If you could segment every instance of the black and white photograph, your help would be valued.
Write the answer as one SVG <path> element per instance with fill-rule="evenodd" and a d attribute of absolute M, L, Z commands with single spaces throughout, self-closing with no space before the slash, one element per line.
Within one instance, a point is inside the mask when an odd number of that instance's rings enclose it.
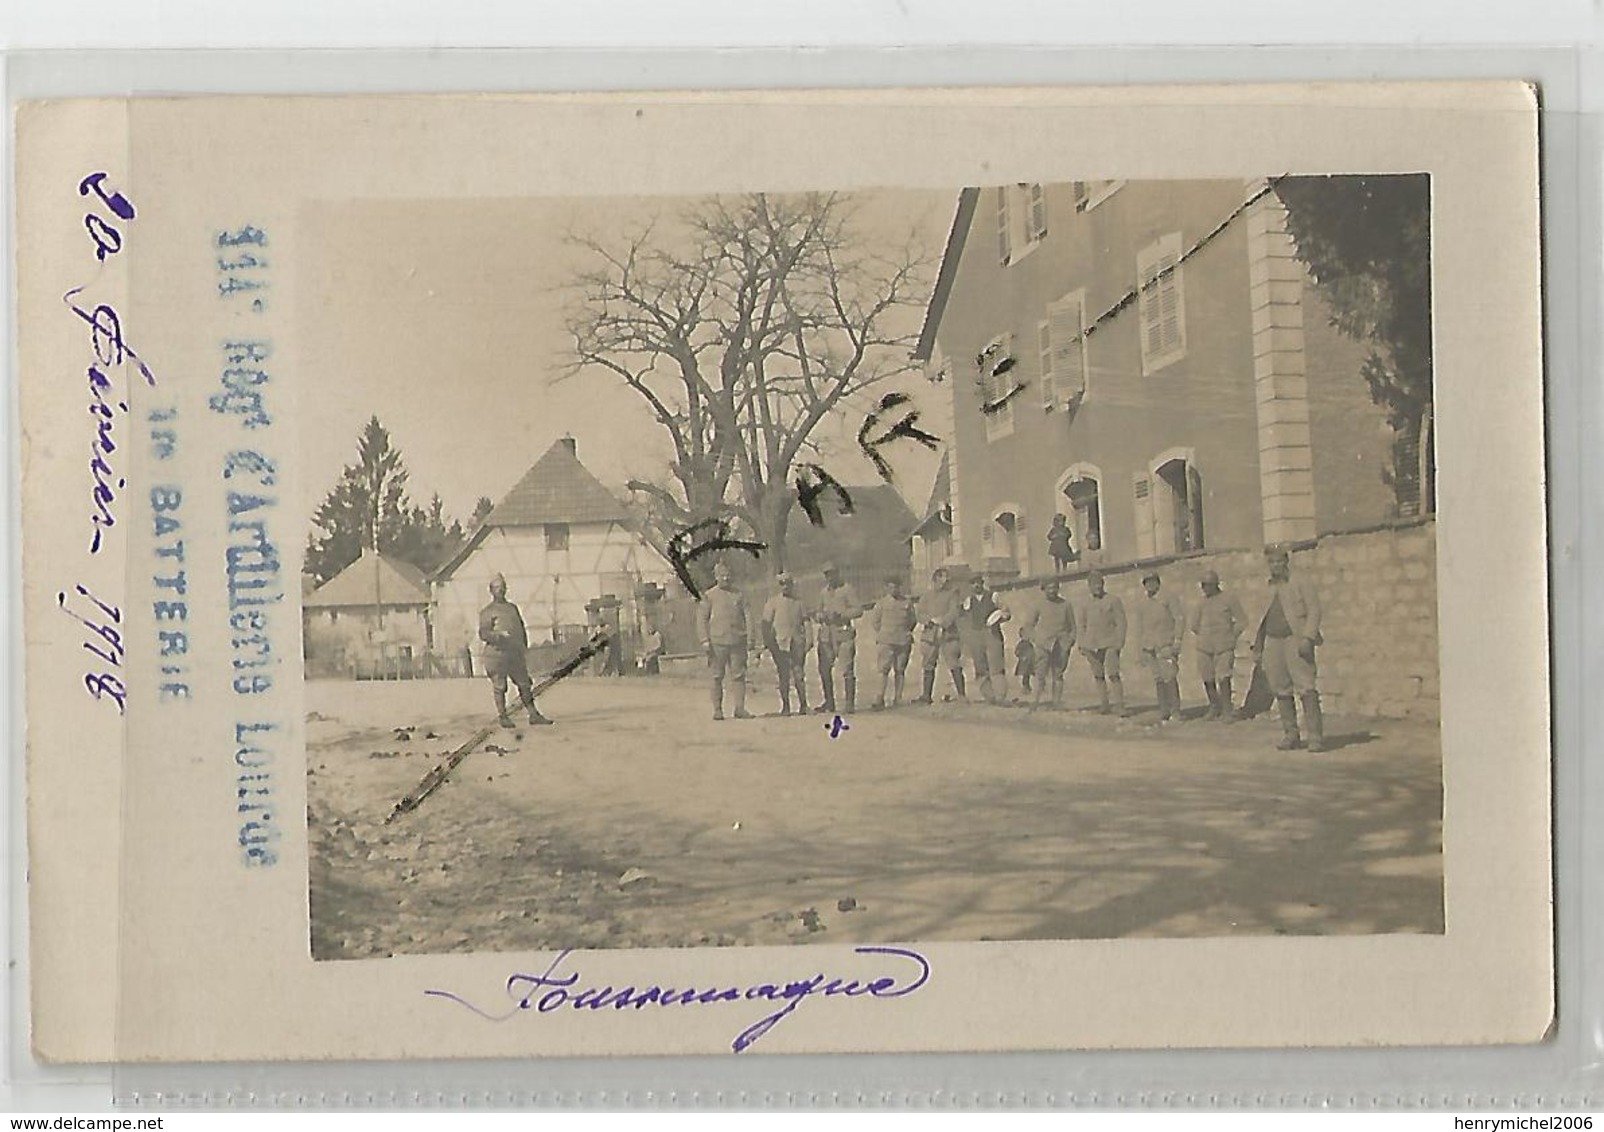
<path fill-rule="evenodd" d="M 1506 83 L 91 100 L 31 104 L 19 117 L 19 295 L 27 680 L 31 1019 L 41 1060 L 134 1063 L 1460 1045 L 1538 1041 L 1554 1020 L 1548 609 L 1535 91 Z"/>
<path fill-rule="evenodd" d="M 1423 173 L 1288 175 L 1248 171 L 1234 179 L 1078 181 L 661 197 L 310 201 L 300 211 L 299 370 L 320 401 L 301 423 L 310 949 L 316 961 L 452 952 L 906 942 L 1442 934 L 1444 912 L 1433 388 L 1432 177 Z"/>

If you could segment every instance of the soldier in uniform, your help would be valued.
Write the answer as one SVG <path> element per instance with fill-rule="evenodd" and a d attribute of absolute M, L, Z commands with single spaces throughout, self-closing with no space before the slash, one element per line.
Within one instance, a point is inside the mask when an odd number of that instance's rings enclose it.
<path fill-rule="evenodd" d="M 533 692 L 533 682 L 527 667 L 527 632 L 518 607 L 506 599 L 507 585 L 504 576 L 498 573 L 488 582 L 492 600 L 479 614 L 479 636 L 484 645 L 484 666 L 492 684 L 494 700 L 500 725 L 509 729 L 515 727 L 507 711 L 506 693 L 509 681 L 518 689 L 522 705 L 527 709 L 529 724 L 546 725 L 553 722 L 538 711 Z"/>
<path fill-rule="evenodd" d="M 1081 612 L 1079 630 L 1079 648 L 1087 659 L 1099 692 L 1101 713 L 1110 714 L 1110 693 L 1114 711 L 1121 716 L 1125 714 L 1120 658 L 1127 636 L 1127 621 L 1123 604 L 1118 597 L 1107 594 L 1103 575 L 1094 571 L 1087 577 L 1089 596 Z"/>
<path fill-rule="evenodd" d="M 715 586 L 705 594 L 698 607 L 699 638 L 707 654 L 712 674 L 713 719 L 722 721 L 724 681 L 727 674 L 732 685 L 735 719 L 753 718 L 745 709 L 748 627 L 745 597 L 732 585 L 730 568 L 720 561 L 714 568 Z"/>
<path fill-rule="evenodd" d="M 1207 718 L 1234 720 L 1232 682 L 1237 644 L 1246 626 L 1246 616 L 1235 595 L 1222 593 L 1218 573 L 1210 568 L 1200 579 L 1201 599 L 1190 613 L 1190 630 L 1196 639 L 1198 667 L 1210 705 Z"/>
<path fill-rule="evenodd" d="M 761 615 L 763 639 L 776 667 L 782 717 L 792 715 L 790 692 L 794 684 L 799 712 L 806 714 L 808 710 L 804 666 L 808 648 L 808 631 L 806 614 L 802 602 L 794 595 L 794 580 L 789 573 L 780 573 L 775 579 L 780 592 L 767 601 Z"/>
<path fill-rule="evenodd" d="M 1298 726 L 1294 692 L 1301 698 L 1310 752 L 1324 751 L 1323 722 L 1316 680 L 1315 649 L 1324 641 L 1321 632 L 1321 610 L 1315 590 L 1306 580 L 1291 576 L 1289 552 L 1283 547 L 1272 547 L 1265 552 L 1270 571 L 1270 589 L 1259 607 L 1253 651 L 1275 697 L 1284 732 L 1277 749 L 1290 750 L 1303 746 Z"/>
<path fill-rule="evenodd" d="M 1031 708 L 1040 706 L 1044 690 L 1050 693 L 1050 701 L 1056 708 L 1063 701 L 1064 677 L 1077 637 L 1077 627 L 1073 607 L 1062 596 L 1059 582 L 1053 577 L 1042 583 L 1043 597 L 1025 617 L 1021 631 L 1032 645 L 1033 661 L 1032 674 L 1034 686 Z"/>
<path fill-rule="evenodd" d="M 845 712 L 855 712 L 856 619 L 863 614 L 864 609 L 852 587 L 841 581 L 838 569 L 828 562 L 822 569 L 824 583 L 816 616 L 818 625 L 817 660 L 822 686 L 823 703 L 820 710 L 826 714 L 837 714 L 834 676 L 837 671 L 841 673 Z"/>
<path fill-rule="evenodd" d="M 946 663 L 959 699 L 966 699 L 965 677 L 961 662 L 962 650 L 958 625 L 962 613 L 959 595 L 951 583 L 950 571 L 943 567 L 935 570 L 932 575 L 933 588 L 920 600 L 918 610 L 922 668 L 922 695 L 912 702 L 929 705 L 933 700 L 938 660 Z"/>
<path fill-rule="evenodd" d="M 997 601 L 996 594 L 988 588 L 982 575 L 977 573 L 971 579 L 970 591 L 961 601 L 960 640 L 963 653 L 969 657 L 982 694 L 987 701 L 993 703 L 1006 702 L 1008 693 L 1008 677 L 1006 665 L 1006 648 L 1001 624 L 1010 619 L 1010 614 Z"/>
<path fill-rule="evenodd" d="M 876 667 L 880 683 L 879 692 L 871 706 L 874 711 L 900 704 L 903 697 L 905 674 L 910 658 L 916 615 L 912 601 L 903 595 L 900 581 L 893 576 L 886 581 L 884 595 L 869 612 L 869 621 L 876 635 Z M 889 703 L 887 699 L 888 684 L 892 694 Z"/>
<path fill-rule="evenodd" d="M 1186 625 L 1184 612 L 1178 598 L 1162 593 L 1162 582 L 1157 572 L 1149 571 L 1142 579 L 1145 595 L 1138 603 L 1138 637 L 1143 659 L 1153 674 L 1160 721 L 1165 722 L 1180 716 L 1181 708 L 1178 680 L 1178 662 Z"/>

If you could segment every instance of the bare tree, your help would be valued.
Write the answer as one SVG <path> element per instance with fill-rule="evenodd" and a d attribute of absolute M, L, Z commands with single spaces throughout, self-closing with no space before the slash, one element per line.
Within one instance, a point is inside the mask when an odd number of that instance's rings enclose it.
<path fill-rule="evenodd" d="M 838 194 L 755 195 L 700 200 L 667 225 L 655 223 L 617 242 L 576 236 L 590 263 L 574 279 L 577 296 L 566 323 L 574 346 L 566 376 L 606 371 L 642 398 L 673 444 L 672 485 L 630 481 L 664 520 L 682 527 L 713 519 L 729 519 L 769 546 L 769 568 L 781 570 L 798 469 L 819 457 L 814 431 L 856 394 L 915 370 L 910 353 L 926 292 L 927 259 L 910 239 L 899 247 L 881 248 L 863 237 L 853 201 Z"/>

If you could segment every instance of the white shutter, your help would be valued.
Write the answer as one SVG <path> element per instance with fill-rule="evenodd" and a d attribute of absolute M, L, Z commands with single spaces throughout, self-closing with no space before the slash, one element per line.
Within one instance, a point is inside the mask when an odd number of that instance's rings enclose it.
<path fill-rule="evenodd" d="M 1149 558 L 1155 554 L 1154 522 L 1152 491 L 1152 484 L 1148 475 L 1138 473 L 1132 475 L 1137 554 L 1137 558 Z"/>
<path fill-rule="evenodd" d="M 1057 405 L 1063 405 L 1086 390 L 1086 358 L 1084 334 L 1084 296 L 1082 292 L 1076 292 L 1061 299 L 1049 308 L 1050 333 L 1052 345 L 1052 367 Z"/>
<path fill-rule="evenodd" d="M 1020 577 L 1030 576 L 1031 553 L 1030 542 L 1030 534 L 1025 511 L 1021 509 L 1015 512 L 1015 564 Z"/>
<path fill-rule="evenodd" d="M 1039 241 L 1045 236 L 1047 229 L 1047 214 L 1044 187 L 1039 183 L 1031 183 L 1028 188 L 1029 216 L 1029 229 L 1028 236 L 1031 241 Z"/>
<path fill-rule="evenodd" d="M 1182 306 L 1182 288 L 1178 238 L 1174 246 L 1168 249 L 1158 262 L 1159 275 L 1157 293 L 1158 300 L 1157 325 L 1160 342 L 1160 353 L 1167 355 L 1184 350 L 1184 314 Z"/>
<path fill-rule="evenodd" d="M 1056 377 L 1054 365 L 1053 334 L 1051 319 L 1038 322 L 1038 351 L 1040 366 L 1041 401 L 1043 408 L 1051 410 L 1058 406 L 1058 395 L 1055 387 Z"/>

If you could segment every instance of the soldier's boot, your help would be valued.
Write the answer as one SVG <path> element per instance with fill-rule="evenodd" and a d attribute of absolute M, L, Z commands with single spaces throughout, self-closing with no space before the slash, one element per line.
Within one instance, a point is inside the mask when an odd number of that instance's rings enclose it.
<path fill-rule="evenodd" d="M 804 679 L 799 668 L 795 678 L 796 699 L 799 714 L 807 714 L 810 710 L 808 705 Z"/>
<path fill-rule="evenodd" d="M 1113 704 L 1114 714 L 1122 718 L 1127 714 L 1125 705 L 1122 678 L 1115 676 L 1111 676 L 1106 679 Z"/>
<path fill-rule="evenodd" d="M 1171 717 L 1172 711 L 1169 703 L 1167 681 L 1161 680 L 1155 680 L 1155 693 L 1160 722 L 1168 721 Z"/>
<path fill-rule="evenodd" d="M 507 729 L 513 729 L 515 726 L 508 713 L 505 690 L 493 690 L 493 697 L 500 726 Z"/>
<path fill-rule="evenodd" d="M 720 678 L 714 677 L 712 683 L 712 690 L 711 694 L 713 709 L 713 720 L 720 720 L 724 719 L 723 708 L 723 683 Z"/>
<path fill-rule="evenodd" d="M 523 701 L 523 705 L 527 712 L 527 718 L 530 725 L 550 725 L 554 722 L 540 712 L 532 695 Z"/>
<path fill-rule="evenodd" d="M 1305 730 L 1308 738 L 1307 749 L 1312 752 L 1321 752 L 1326 749 L 1323 734 L 1323 717 L 1317 690 L 1302 693 L 1302 704 L 1304 712 Z"/>
<path fill-rule="evenodd" d="M 1183 706 L 1178 680 L 1172 679 L 1166 681 L 1166 689 L 1169 708 L 1174 718 L 1179 721 L 1184 719 Z"/>
<path fill-rule="evenodd" d="M 792 712 L 789 694 L 789 690 L 783 681 L 779 688 L 779 692 L 781 703 L 781 717 L 790 716 Z"/>
<path fill-rule="evenodd" d="M 1228 723 L 1238 722 L 1238 717 L 1234 707 L 1234 701 L 1232 689 L 1232 678 L 1228 676 L 1218 680 L 1218 691 L 1221 716 Z"/>
<path fill-rule="evenodd" d="M 847 715 L 855 712 L 856 698 L 856 686 L 855 675 L 845 675 L 843 680 L 844 702 Z"/>
<path fill-rule="evenodd" d="M 1296 702 L 1292 696 L 1276 696 L 1276 703 L 1283 730 L 1283 738 L 1277 745 L 1277 750 L 1295 750 L 1303 746 L 1297 723 Z"/>
<path fill-rule="evenodd" d="M 1220 717 L 1221 709 L 1219 699 L 1218 684 L 1213 680 L 1204 680 L 1204 687 L 1209 706 L 1206 715 L 1207 719 L 1216 719 Z"/>
<path fill-rule="evenodd" d="M 954 669 L 952 672 L 952 677 L 957 697 L 961 700 L 967 700 L 964 672 L 960 669 Z"/>
<path fill-rule="evenodd" d="M 822 693 L 823 699 L 818 711 L 823 714 L 836 714 L 836 705 L 833 674 L 827 673 L 821 673 Z"/>
<path fill-rule="evenodd" d="M 893 697 L 891 702 L 891 706 L 896 706 L 900 705 L 904 696 L 905 680 L 905 675 L 903 671 L 898 670 L 893 673 Z"/>
<path fill-rule="evenodd" d="M 1111 710 L 1108 684 L 1106 678 L 1097 678 L 1096 682 L 1099 696 L 1099 713 L 1105 715 L 1110 714 Z"/>
<path fill-rule="evenodd" d="M 745 709 L 746 691 L 746 685 L 745 680 L 736 680 L 733 689 L 734 706 L 733 717 L 737 719 L 749 719 L 753 717 Z"/>
<path fill-rule="evenodd" d="M 1065 682 L 1062 676 L 1055 674 L 1052 679 L 1050 700 L 1054 708 L 1060 707 L 1062 703 L 1064 695 Z"/>
<path fill-rule="evenodd" d="M 934 668 L 923 669 L 922 680 L 922 693 L 914 702 L 920 704 L 928 705 L 932 703 L 934 690 L 936 673 Z"/>

